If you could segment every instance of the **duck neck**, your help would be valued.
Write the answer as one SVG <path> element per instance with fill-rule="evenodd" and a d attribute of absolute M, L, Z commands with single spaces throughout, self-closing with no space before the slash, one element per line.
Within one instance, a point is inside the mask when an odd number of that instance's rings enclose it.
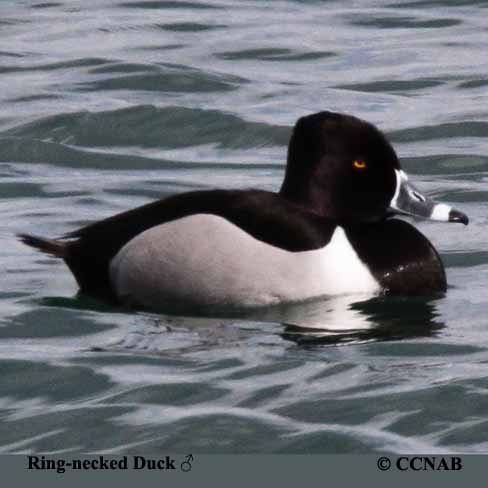
<path fill-rule="evenodd" d="M 330 199 L 324 198 L 324 194 L 317 189 L 314 189 L 314 185 L 304 185 L 290 184 L 288 179 L 285 179 L 279 192 L 279 195 L 307 212 L 312 213 L 321 217 L 333 220 L 338 220 L 339 216 L 333 210 Z"/>

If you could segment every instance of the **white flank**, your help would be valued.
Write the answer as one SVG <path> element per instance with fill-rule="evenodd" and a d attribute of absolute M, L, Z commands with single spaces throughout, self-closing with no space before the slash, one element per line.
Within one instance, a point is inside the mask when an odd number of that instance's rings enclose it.
<path fill-rule="evenodd" d="M 110 269 L 111 281 L 121 299 L 153 308 L 162 307 L 169 304 L 185 304 L 197 306 L 256 306 L 303 300 L 324 295 L 335 295 L 349 293 L 375 293 L 381 289 L 365 264 L 361 262 L 341 227 L 336 229 L 329 244 L 322 249 L 294 253 L 277 248 L 256 239 L 235 225 L 218 216 L 200 214 L 183 218 L 149 229 L 133 239 L 122 248 L 112 261 Z"/>

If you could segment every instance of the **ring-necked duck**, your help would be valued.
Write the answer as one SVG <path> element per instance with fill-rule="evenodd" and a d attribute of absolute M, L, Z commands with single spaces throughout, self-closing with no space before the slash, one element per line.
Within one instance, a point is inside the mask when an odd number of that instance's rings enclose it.
<path fill-rule="evenodd" d="M 82 291 L 153 309 L 169 306 L 256 306 L 347 293 L 431 294 L 447 290 L 445 272 L 438 254 L 430 242 L 410 224 L 402 220 L 390 218 L 393 214 L 405 214 L 443 221 L 469 223 L 466 215 L 444 204 L 433 201 L 414 188 L 401 168 L 395 151 L 380 131 L 371 124 L 352 116 L 329 112 L 322 112 L 300 118 L 296 124 L 289 145 L 285 178 L 279 193 L 256 190 L 218 190 L 189 192 L 169 197 L 91 224 L 57 239 L 46 239 L 24 234 L 19 236 L 24 243 L 64 260 L 74 275 Z"/>

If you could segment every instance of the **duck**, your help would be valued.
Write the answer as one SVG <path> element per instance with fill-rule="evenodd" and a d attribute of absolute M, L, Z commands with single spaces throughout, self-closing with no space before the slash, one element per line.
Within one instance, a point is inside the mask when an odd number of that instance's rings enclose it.
<path fill-rule="evenodd" d="M 444 222 L 469 224 L 466 214 L 426 196 L 415 187 L 401 168 L 398 156 L 384 134 L 375 125 L 352 115 L 325 111 L 298 118 L 289 142 L 284 180 L 278 192 L 255 189 L 215 189 L 186 192 L 161 199 L 90 224 L 54 239 L 25 234 L 17 235 L 23 243 L 64 261 L 74 276 L 82 293 L 134 307 L 155 310 L 175 307 L 192 308 L 234 308 L 266 306 L 304 301 L 321 297 L 354 294 L 435 295 L 447 291 L 445 268 L 437 251 L 428 239 L 401 216 L 410 216 Z"/>

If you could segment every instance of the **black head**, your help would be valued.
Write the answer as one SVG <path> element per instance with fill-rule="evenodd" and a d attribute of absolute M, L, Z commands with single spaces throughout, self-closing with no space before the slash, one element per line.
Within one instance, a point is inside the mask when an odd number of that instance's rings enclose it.
<path fill-rule="evenodd" d="M 321 112 L 298 119 L 289 144 L 286 173 L 280 194 L 310 211 L 329 218 L 347 221 L 370 221 L 384 218 L 396 191 L 397 183 L 396 171 L 400 169 L 398 159 L 394 150 L 381 132 L 371 124 L 355 117 L 331 112 Z"/>

